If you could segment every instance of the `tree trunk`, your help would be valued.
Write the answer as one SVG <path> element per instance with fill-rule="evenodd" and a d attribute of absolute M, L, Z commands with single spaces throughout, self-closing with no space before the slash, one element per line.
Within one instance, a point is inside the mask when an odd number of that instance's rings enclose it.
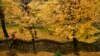
<path fill-rule="evenodd" d="M 78 45 L 78 40 L 75 38 L 73 38 L 73 50 L 75 55 L 78 56 L 79 56 Z"/>
<path fill-rule="evenodd" d="M 32 32 L 32 29 L 31 26 L 29 31 L 32 37 L 33 49 L 35 54 L 37 54 L 35 44 L 35 36 Z M 34 33 L 35 33 L 35 32 L 34 31 Z"/>
<path fill-rule="evenodd" d="M 1 19 L 1 23 L 2 29 L 4 33 L 4 37 L 8 38 L 9 36 L 7 32 L 5 24 L 5 21 L 2 17 Z"/>
<path fill-rule="evenodd" d="M 2 5 L 0 2 L 0 14 L 1 26 L 4 33 L 4 37 L 8 38 L 9 36 L 6 29 L 5 21 L 4 16 L 4 12 L 1 5 Z"/>

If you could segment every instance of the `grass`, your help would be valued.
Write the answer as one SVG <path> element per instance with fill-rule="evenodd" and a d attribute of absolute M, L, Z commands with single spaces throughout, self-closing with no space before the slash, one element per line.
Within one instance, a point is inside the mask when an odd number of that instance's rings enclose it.
<path fill-rule="evenodd" d="M 54 53 L 46 52 L 38 52 L 37 54 L 31 53 L 17 53 L 18 56 L 54 56 L 55 54 Z M 82 50 L 79 54 L 81 55 L 79 56 L 100 56 L 100 52 L 82 52 Z M 8 51 L 3 51 L 5 52 L 0 52 L 0 56 L 6 56 L 6 53 L 8 53 Z M 61 56 L 75 56 L 74 53 L 69 53 L 71 54 L 65 54 Z"/>

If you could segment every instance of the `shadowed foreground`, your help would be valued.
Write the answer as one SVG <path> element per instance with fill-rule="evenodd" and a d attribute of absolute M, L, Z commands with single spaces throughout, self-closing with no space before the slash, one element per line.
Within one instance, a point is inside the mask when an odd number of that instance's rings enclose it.
<path fill-rule="evenodd" d="M 62 53 L 63 54 L 68 54 L 76 51 L 74 49 L 73 51 L 73 47 L 74 47 L 72 42 L 61 43 L 61 42 L 54 41 L 45 39 L 37 40 L 33 43 L 35 43 L 35 51 L 34 49 L 32 41 L 26 41 L 18 39 L 17 39 L 13 41 L 11 40 L 0 40 L 0 51 L 14 50 L 21 53 L 27 52 L 27 53 L 36 51 L 37 52 L 43 52 L 41 51 L 47 52 L 56 53 L 58 51 Z M 78 41 L 77 49 L 78 47 L 77 51 L 76 49 L 77 52 L 81 51 L 94 52 L 99 52 L 100 50 L 100 41 L 97 41 L 93 43 L 88 43 L 80 42 Z"/>

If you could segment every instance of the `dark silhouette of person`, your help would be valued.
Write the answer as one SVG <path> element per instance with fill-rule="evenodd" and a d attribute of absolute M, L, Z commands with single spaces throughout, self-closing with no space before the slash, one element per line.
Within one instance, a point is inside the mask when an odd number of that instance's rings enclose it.
<path fill-rule="evenodd" d="M 10 47 L 10 49 L 14 47 L 14 44 L 17 44 L 16 40 L 15 42 L 16 36 L 17 31 L 16 31 L 11 34 L 12 38 L 11 37 L 12 43 Z"/>
<path fill-rule="evenodd" d="M 16 31 L 11 34 L 12 38 L 12 40 L 16 39 L 16 35 L 17 31 Z"/>

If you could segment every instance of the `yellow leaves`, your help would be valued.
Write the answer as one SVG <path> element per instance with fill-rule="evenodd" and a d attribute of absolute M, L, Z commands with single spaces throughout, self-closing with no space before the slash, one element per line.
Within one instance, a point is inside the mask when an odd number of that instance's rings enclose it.
<path fill-rule="evenodd" d="M 14 21 L 17 17 L 18 16 L 22 16 L 22 12 L 20 6 L 16 3 L 15 3 L 11 0 L 5 0 L 3 1 L 4 5 L 5 9 L 4 7 L 5 18 L 8 18 L 13 20 L 14 18 Z"/>
<path fill-rule="evenodd" d="M 60 33 L 64 30 L 62 29 L 64 28 L 58 27 L 54 30 L 55 32 L 54 36 L 55 35 L 59 35 L 63 33 Z"/>
<path fill-rule="evenodd" d="M 99 4 L 94 4 L 94 1 L 93 0 L 89 1 L 91 0 L 80 0 L 80 4 L 78 0 L 50 0 L 46 1 L 42 0 L 33 1 L 27 5 L 28 7 L 28 9 L 31 13 L 28 15 L 25 11 L 23 12 L 21 8 L 22 8 L 20 4 L 15 2 L 12 2 L 12 0 L 4 0 L 7 2 L 4 2 L 6 7 L 5 12 L 5 18 L 7 18 L 7 20 L 12 21 L 17 21 L 15 22 L 21 26 L 27 26 L 34 25 L 34 23 L 37 24 L 37 22 L 43 26 L 47 31 L 47 29 L 49 30 L 55 35 L 62 37 L 67 37 L 71 39 L 72 37 L 73 39 L 73 31 L 71 30 L 75 30 L 76 32 L 75 34 L 78 39 L 82 41 L 83 41 L 83 40 L 88 42 L 89 41 L 85 38 L 88 37 L 89 40 L 93 41 L 94 36 L 93 36 L 98 30 L 91 25 L 92 24 L 91 20 L 92 21 L 99 18 L 99 13 L 100 9 L 99 8 L 100 2 L 97 3 Z M 89 19 L 89 21 L 87 17 L 91 18 Z M 32 15 L 34 14 L 35 16 Z M 9 20 L 8 18 L 9 16 Z M 79 21 L 80 19 L 80 23 Z M 70 19 L 71 18 L 73 19 Z"/>
<path fill-rule="evenodd" d="M 35 9 L 37 9 L 39 7 L 40 3 L 39 1 L 35 2 L 33 1 L 27 5 L 29 6 L 29 7 L 34 10 Z M 42 5 L 41 7 L 43 7 Z"/>
<path fill-rule="evenodd" d="M 66 18 L 66 14 L 61 13 L 54 16 L 54 17 L 60 21 L 64 20 Z"/>
<path fill-rule="evenodd" d="M 92 19 L 96 19 L 98 16 L 95 15 L 99 13 L 95 11 L 100 11 L 96 8 L 100 8 L 96 6 L 98 6 L 97 3 L 95 3 L 97 4 L 93 3 L 97 1 L 95 0 L 90 1 L 88 0 L 81 0 L 80 3 L 81 4 L 78 4 L 74 5 L 72 9 L 73 13 L 72 14 L 74 15 L 75 19 L 83 18 L 87 17 L 91 17 Z M 98 1 L 98 3 L 99 3 L 99 2 Z"/>
<path fill-rule="evenodd" d="M 38 12 L 38 17 L 46 18 L 50 18 L 52 16 L 52 12 L 53 12 L 56 6 L 55 2 L 51 1 L 52 2 L 48 2 L 42 5 L 39 5 L 38 8 L 40 9 L 39 14 Z M 40 7 L 41 8 L 39 8 L 39 7 Z"/>
<path fill-rule="evenodd" d="M 86 22 L 86 23 L 80 26 L 80 31 L 79 29 L 80 33 L 83 33 L 87 31 L 90 32 L 87 34 L 92 34 L 96 32 L 98 30 L 92 26 L 91 27 L 91 22 Z"/>
<path fill-rule="evenodd" d="M 56 0 L 51 0 L 49 1 L 44 2 L 42 1 L 33 1 L 29 4 L 28 5 L 33 11 L 39 9 L 37 10 L 41 10 L 35 13 L 37 13 L 37 17 L 42 18 L 45 20 L 47 18 L 51 17 L 53 11 L 58 1 Z"/>
<path fill-rule="evenodd" d="M 80 4 L 80 6 L 79 11 L 80 9 L 79 13 L 81 16 L 79 17 L 86 17 L 87 16 L 93 18 L 94 17 L 94 13 L 96 13 L 95 10 L 95 4 L 93 3 L 94 1 L 82 0 Z"/>
<path fill-rule="evenodd" d="M 87 40 L 85 37 L 82 37 L 78 38 L 78 40 L 84 42 L 88 43 L 92 43 L 96 41 L 96 38 L 93 36 L 89 36 Z"/>
<path fill-rule="evenodd" d="M 77 37 L 80 41 L 91 42 L 95 41 L 96 38 L 95 38 L 94 34 L 99 31 L 91 25 L 93 23 L 91 22 L 87 22 L 83 24 L 81 24 L 78 28 L 78 32 L 76 34 Z M 90 39 L 91 39 L 91 40 L 90 41 Z"/>
<path fill-rule="evenodd" d="M 58 0 L 51 0 L 46 3 L 47 4 L 55 4 L 59 3 Z"/>
<path fill-rule="evenodd" d="M 79 28 L 81 29 L 80 32 L 80 33 L 84 33 L 87 29 L 88 31 L 88 28 L 92 25 L 89 23 L 87 23 L 83 25 Z M 84 30 L 85 30 L 85 31 L 84 32 Z"/>
<path fill-rule="evenodd" d="M 73 38 L 72 34 L 74 33 L 70 30 L 66 32 L 68 33 L 65 34 L 67 34 L 69 39 L 72 39 Z"/>

